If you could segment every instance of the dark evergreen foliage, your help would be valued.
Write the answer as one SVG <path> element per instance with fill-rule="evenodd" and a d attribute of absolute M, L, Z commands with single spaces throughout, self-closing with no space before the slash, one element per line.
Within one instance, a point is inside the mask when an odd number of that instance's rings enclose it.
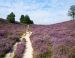
<path fill-rule="evenodd" d="M 72 17 L 74 21 L 75 17 L 75 5 L 72 5 L 69 10 L 69 11 L 68 15 Z"/>
<path fill-rule="evenodd" d="M 31 21 L 30 18 L 27 14 L 26 16 L 22 15 L 21 14 L 20 22 L 24 24 L 33 24 L 33 23 L 32 19 Z"/>
<path fill-rule="evenodd" d="M 15 15 L 12 11 L 7 17 L 8 22 L 13 23 L 15 23 Z"/>

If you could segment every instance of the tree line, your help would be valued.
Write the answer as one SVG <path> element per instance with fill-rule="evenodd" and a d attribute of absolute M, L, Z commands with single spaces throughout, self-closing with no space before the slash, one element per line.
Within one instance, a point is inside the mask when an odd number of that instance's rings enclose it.
<path fill-rule="evenodd" d="M 20 19 L 20 23 L 27 24 L 34 24 L 34 23 L 30 18 L 28 15 L 23 16 L 25 15 L 21 15 Z M 15 23 L 16 22 L 15 19 L 15 15 L 12 11 L 7 17 L 7 21 L 11 23 Z"/>

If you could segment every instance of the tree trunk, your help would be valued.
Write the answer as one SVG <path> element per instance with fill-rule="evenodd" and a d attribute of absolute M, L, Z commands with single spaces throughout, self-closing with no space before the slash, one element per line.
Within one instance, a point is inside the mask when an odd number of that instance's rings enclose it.
<path fill-rule="evenodd" d="M 74 14 L 73 16 L 73 21 L 74 19 Z"/>

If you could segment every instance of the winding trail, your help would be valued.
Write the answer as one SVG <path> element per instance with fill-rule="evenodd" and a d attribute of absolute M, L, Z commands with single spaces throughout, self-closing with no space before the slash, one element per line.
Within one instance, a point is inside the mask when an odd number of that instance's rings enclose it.
<path fill-rule="evenodd" d="M 30 40 L 30 35 L 31 37 L 32 32 L 25 32 L 27 33 L 23 35 L 26 35 L 22 37 L 26 39 L 26 49 L 23 55 L 23 58 L 33 58 L 33 51 L 32 44 Z"/>
<path fill-rule="evenodd" d="M 26 31 L 28 32 L 24 33 L 20 39 L 22 42 L 24 38 L 26 41 L 26 45 L 25 43 L 26 47 L 26 48 L 23 55 L 23 58 L 33 58 L 33 51 L 32 44 L 30 40 L 30 35 L 31 37 L 32 32 L 30 32 Z M 18 43 L 16 43 L 13 48 L 13 52 L 11 52 L 7 54 L 6 54 L 5 58 L 13 58 L 14 57 L 17 46 L 17 44 L 22 43 L 20 42 Z"/>

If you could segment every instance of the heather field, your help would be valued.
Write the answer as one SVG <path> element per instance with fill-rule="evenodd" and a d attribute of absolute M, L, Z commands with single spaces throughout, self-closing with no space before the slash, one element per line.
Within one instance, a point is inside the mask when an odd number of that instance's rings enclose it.
<path fill-rule="evenodd" d="M 61 23 L 50 25 L 32 25 L 32 29 L 33 35 L 32 33 L 31 39 L 34 50 L 34 58 L 75 58 L 75 21 L 69 21 Z"/>
<path fill-rule="evenodd" d="M 25 25 L 17 24 L 7 23 L 9 22 L 2 20 L 4 19 L 0 19 L 0 58 L 4 58 L 4 56 L 8 53 L 13 51 L 13 45 L 17 44 L 15 43 L 17 42 L 21 42 L 20 39 L 21 35 L 25 32 L 26 26 Z M 23 53 L 25 49 L 25 45 L 22 43 L 23 44 L 19 44 L 17 45 L 17 49 L 15 53 L 15 57 L 17 58 L 21 58 Z"/>
<path fill-rule="evenodd" d="M 52 25 L 30 25 L 30 29 L 32 32 L 32 34 L 30 38 L 32 43 L 33 51 L 33 58 L 75 58 L 75 21 L 66 21 L 66 22 L 54 24 Z M 0 21 L 0 58 L 2 58 L 9 52 L 13 51 L 12 46 L 13 48 L 13 45 L 17 42 L 21 42 L 20 39 L 21 35 L 26 31 L 26 25 L 21 24 L 17 23 L 19 24 L 14 24 L 2 21 Z M 15 58 L 22 58 L 23 54 L 23 52 L 26 48 L 24 47 L 26 46 L 22 44 L 24 43 L 20 44 L 19 44 L 16 51 Z"/>

